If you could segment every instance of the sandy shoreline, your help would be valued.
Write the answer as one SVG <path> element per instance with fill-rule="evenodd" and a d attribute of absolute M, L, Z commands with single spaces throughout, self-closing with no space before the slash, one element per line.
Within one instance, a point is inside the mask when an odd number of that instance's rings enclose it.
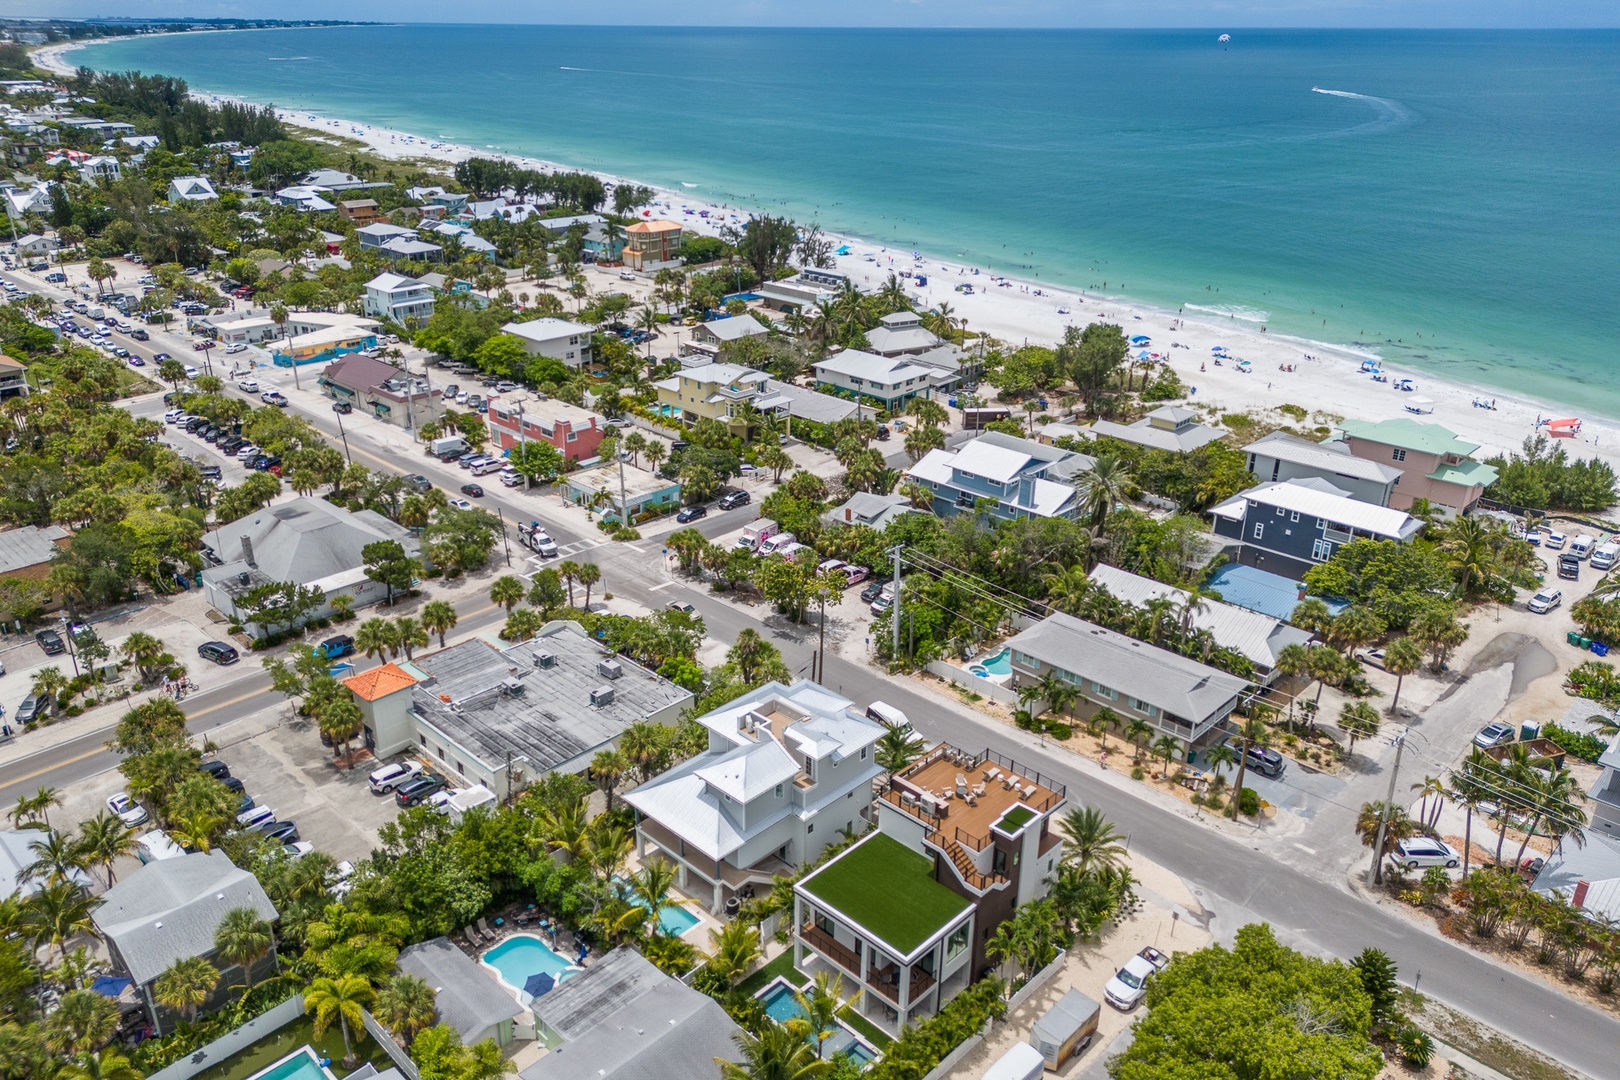
<path fill-rule="evenodd" d="M 1120 324 L 1129 336 L 1144 335 L 1152 339 L 1145 351 L 1164 357 L 1186 385 L 1197 388 L 1189 402 L 1233 414 L 1290 404 L 1330 416 L 1373 421 L 1403 416 L 1440 424 L 1482 446 L 1481 457 L 1517 450 L 1539 419 L 1580 416 L 1582 431 L 1566 448 L 1573 457 L 1599 456 L 1620 467 L 1620 422 L 1522 396 L 1452 382 L 1386 363 L 1389 383 L 1378 383 L 1360 370 L 1363 360 L 1376 354 L 1344 346 L 1266 333 L 1237 319 L 1193 311 L 1175 312 L 1044 282 L 997 276 L 969 264 L 896 250 L 839 231 L 828 225 L 835 246 L 848 245 L 849 253 L 837 257 L 837 268 L 862 287 L 881 285 L 891 270 L 925 274 L 928 284 L 919 288 L 909 279 L 907 291 L 929 308 L 945 303 L 975 331 L 986 332 L 1012 345 L 1053 344 L 1068 326 L 1103 320 Z M 570 171 L 570 165 L 422 138 L 411 133 L 284 107 L 277 115 L 298 127 L 361 141 L 382 157 L 398 160 L 421 158 L 452 164 L 472 156 L 495 157 L 544 171 Z M 725 222 L 747 220 L 749 209 L 712 203 L 680 191 L 659 188 L 654 210 L 697 232 L 715 234 Z M 88 44 L 72 43 L 37 49 L 34 60 L 43 68 L 66 76 L 76 71 L 65 55 Z M 1406 408 L 1420 398 L 1432 400 L 1434 412 L 1415 416 Z M 1392 388 L 1400 376 L 1411 376 L 1418 390 L 1407 393 Z M 195 97 L 214 102 L 241 99 L 194 89 Z M 1224 345 L 1231 358 L 1217 366 L 1212 349 Z M 1236 357 L 1248 360 L 1253 371 L 1245 375 L 1234 364 Z M 608 182 L 639 181 L 591 170 Z M 1495 401 L 1495 410 L 1475 407 L 1475 400 Z M 954 291 L 963 284 L 973 285 L 972 295 Z"/>

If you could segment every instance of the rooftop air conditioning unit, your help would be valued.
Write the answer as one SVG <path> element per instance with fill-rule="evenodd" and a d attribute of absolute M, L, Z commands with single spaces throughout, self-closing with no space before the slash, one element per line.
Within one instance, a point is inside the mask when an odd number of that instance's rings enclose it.
<path fill-rule="evenodd" d="M 555 655 L 543 650 L 537 650 L 531 654 L 533 663 L 536 668 L 543 669 L 550 669 L 556 667 L 556 659 Z"/>
<path fill-rule="evenodd" d="M 613 688 L 604 686 L 590 691 L 590 702 L 593 707 L 603 707 L 614 702 L 615 692 Z"/>
<path fill-rule="evenodd" d="M 503 693 L 508 696 L 519 696 L 523 694 L 525 688 L 521 680 L 514 677 L 506 679 L 502 682 L 501 687 Z"/>
<path fill-rule="evenodd" d="M 598 668 L 599 674 L 606 678 L 615 680 L 621 677 L 623 673 L 622 665 L 618 661 L 611 659 L 605 659 L 599 662 Z"/>

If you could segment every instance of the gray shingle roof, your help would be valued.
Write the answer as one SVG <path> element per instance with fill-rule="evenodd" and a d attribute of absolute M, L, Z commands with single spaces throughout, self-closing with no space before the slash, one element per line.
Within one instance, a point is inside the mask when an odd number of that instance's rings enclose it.
<path fill-rule="evenodd" d="M 55 541 L 67 538 L 70 534 L 60 526 L 53 525 L 44 527 L 26 526 L 0 532 L 0 573 L 12 572 L 48 562 L 58 549 Z"/>
<path fill-rule="evenodd" d="M 1177 716 L 1196 722 L 1204 721 L 1246 688 L 1246 681 L 1193 660 L 1059 612 L 1012 637 L 1007 643 L 1012 649 L 1149 703 Z"/>
<path fill-rule="evenodd" d="M 317 497 L 300 497 L 253 513 L 206 534 L 202 543 L 228 567 L 244 560 L 243 538 L 248 539 L 256 568 L 272 581 L 313 582 L 363 566 L 362 551 L 367 544 L 384 540 L 397 540 L 414 556 L 420 548 L 415 534 L 369 509 L 352 513 Z"/>
<path fill-rule="evenodd" d="M 1272 458 L 1349 477 L 1380 483 L 1388 483 L 1400 477 L 1403 471 L 1397 468 L 1351 455 L 1347 442 L 1315 443 L 1277 430 L 1243 448 L 1246 453 Z"/>
<path fill-rule="evenodd" d="M 400 971 L 422 977 L 435 992 L 439 1020 L 457 1031 L 465 1043 L 475 1042 L 487 1029 L 503 1020 L 522 1015 L 524 1008 L 500 986 L 495 977 L 442 936 L 411 946 L 399 954 L 398 963 Z"/>
<path fill-rule="evenodd" d="M 133 980 L 144 985 L 165 972 L 176 960 L 213 954 L 215 931 L 228 910 L 248 906 L 270 921 L 279 914 L 253 875 L 236 867 L 224 853 L 218 850 L 148 863 L 106 891 L 93 917 L 96 926 L 116 948 Z"/>
<path fill-rule="evenodd" d="M 520 1072 L 522 1080 L 714 1080 L 718 1070 L 714 1059 L 740 1060 L 740 1053 L 732 1037 L 740 1029 L 714 1000 L 663 974 L 636 952 L 622 946 L 533 1004 L 538 1021 L 563 1038 L 562 1045 Z"/>

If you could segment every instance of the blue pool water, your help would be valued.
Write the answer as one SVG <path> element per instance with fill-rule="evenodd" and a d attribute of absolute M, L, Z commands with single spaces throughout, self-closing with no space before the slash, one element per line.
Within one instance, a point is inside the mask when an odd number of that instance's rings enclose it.
<path fill-rule="evenodd" d="M 665 904 L 659 912 L 659 926 L 665 934 L 676 936 L 682 935 L 700 923 L 700 918 L 683 905 Z M 629 883 L 621 878 L 616 878 L 621 898 L 629 899 Z"/>
<path fill-rule="evenodd" d="M 974 663 L 970 669 L 975 675 L 1011 675 L 1010 647 L 1004 647 L 986 660 Z"/>
<path fill-rule="evenodd" d="M 760 998 L 768 1015 L 780 1024 L 803 1016 L 804 1012 L 795 999 L 793 989 L 786 984 L 778 982 L 769 988 Z"/>
<path fill-rule="evenodd" d="M 528 935 L 517 935 L 501 943 L 483 954 L 482 960 L 498 972 L 502 980 L 514 989 L 522 991 L 528 979 L 535 974 L 548 973 L 559 982 L 578 969 L 538 938 Z"/>
<path fill-rule="evenodd" d="M 321 1066 L 315 1052 L 306 1045 L 252 1077 L 251 1080 L 332 1080 L 332 1075 Z"/>
<path fill-rule="evenodd" d="M 803 1017 L 805 1013 L 795 998 L 793 987 L 779 978 L 757 996 L 770 1017 L 779 1024 Z M 828 1037 L 823 1046 L 824 1056 L 830 1059 L 834 1054 L 843 1053 L 863 1069 L 877 1059 L 876 1053 L 858 1039 L 852 1030 L 840 1020 L 835 1032 Z"/>

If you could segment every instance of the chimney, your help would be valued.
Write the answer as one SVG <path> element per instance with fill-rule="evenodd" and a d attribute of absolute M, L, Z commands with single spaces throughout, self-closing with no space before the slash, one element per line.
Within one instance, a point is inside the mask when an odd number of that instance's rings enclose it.
<path fill-rule="evenodd" d="M 1572 899 L 1572 906 L 1578 909 L 1582 908 L 1590 886 L 1589 880 L 1581 879 L 1577 883 L 1573 892 Z"/>
<path fill-rule="evenodd" d="M 853 513 L 851 508 L 846 507 L 844 512 L 845 522 L 849 523 L 853 521 Z"/>
<path fill-rule="evenodd" d="M 243 559 L 248 565 L 256 568 L 256 564 L 251 539 L 247 535 L 243 535 L 241 539 L 242 555 Z"/>

